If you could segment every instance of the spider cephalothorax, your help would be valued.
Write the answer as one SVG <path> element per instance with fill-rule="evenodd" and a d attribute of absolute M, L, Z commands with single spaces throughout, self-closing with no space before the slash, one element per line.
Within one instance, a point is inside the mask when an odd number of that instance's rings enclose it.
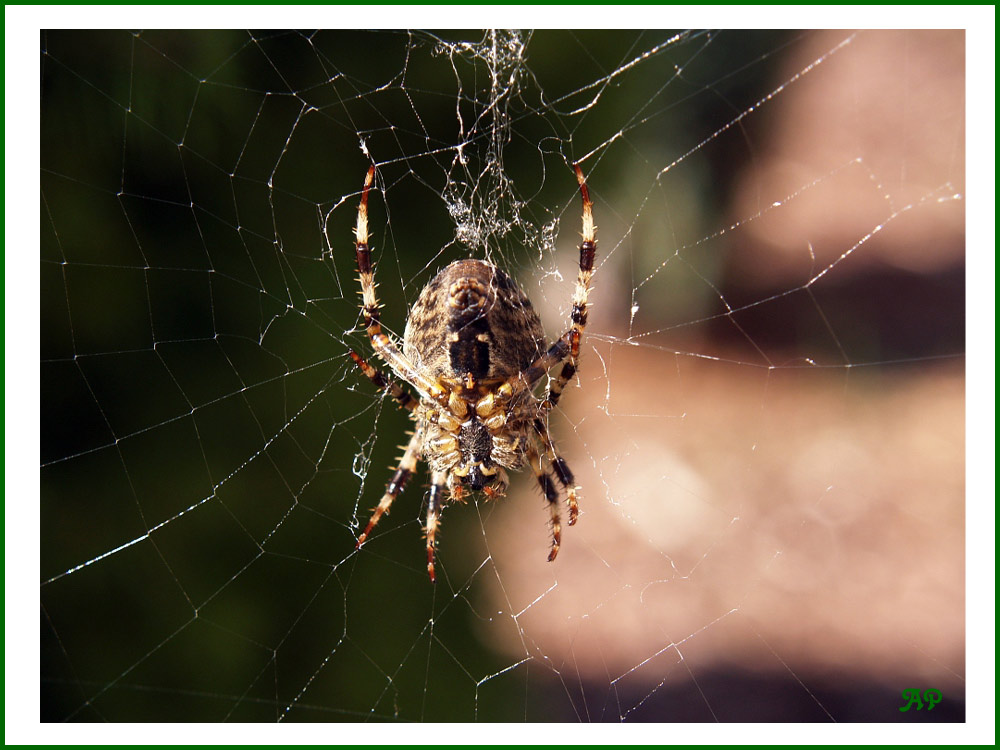
<path fill-rule="evenodd" d="M 540 321 L 524 291 L 503 271 L 486 261 L 462 260 L 447 265 L 422 291 L 408 316 L 402 352 L 381 328 L 367 228 L 367 202 L 375 167 L 366 174 L 358 215 L 355 247 L 362 291 L 362 315 L 374 352 L 419 393 L 418 400 L 352 352 L 352 359 L 377 386 L 388 391 L 411 416 L 417 426 L 378 506 L 356 544 L 360 547 L 412 475 L 422 457 L 432 471 L 426 523 L 428 574 L 435 580 L 434 549 L 445 487 L 451 500 L 461 500 L 468 491 L 481 491 L 489 497 L 503 497 L 508 485 L 508 472 L 529 463 L 548 502 L 551 514 L 552 542 L 549 560 L 555 559 L 561 542 L 561 527 L 554 473 L 565 490 L 571 526 L 578 516 L 578 489 L 566 463 L 555 451 L 547 427 L 547 415 L 576 371 L 581 336 L 586 324 L 589 291 L 596 246 L 589 194 L 581 169 L 574 167 L 583 201 L 583 234 L 570 328 L 547 349 Z M 532 389 L 549 370 L 562 362 L 560 374 L 549 382 L 543 399 L 536 398 Z"/>

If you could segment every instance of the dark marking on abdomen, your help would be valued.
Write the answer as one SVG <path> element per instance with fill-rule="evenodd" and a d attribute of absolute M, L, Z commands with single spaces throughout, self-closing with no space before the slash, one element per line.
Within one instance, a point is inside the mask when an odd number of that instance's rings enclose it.
<path fill-rule="evenodd" d="M 449 348 L 449 362 L 452 372 L 456 375 L 463 375 L 469 373 L 478 380 L 487 377 L 490 367 L 489 325 L 484 315 L 470 321 L 468 317 L 456 311 L 449 320 L 449 332 L 455 340 L 451 341 Z"/>
<path fill-rule="evenodd" d="M 468 374 L 478 380 L 486 378 L 508 378 L 526 368 L 545 351 L 545 342 L 540 320 L 524 293 L 507 273 L 484 261 L 467 259 L 453 262 L 439 272 L 424 288 L 410 312 L 403 343 L 403 353 L 431 377 L 462 379 Z"/>

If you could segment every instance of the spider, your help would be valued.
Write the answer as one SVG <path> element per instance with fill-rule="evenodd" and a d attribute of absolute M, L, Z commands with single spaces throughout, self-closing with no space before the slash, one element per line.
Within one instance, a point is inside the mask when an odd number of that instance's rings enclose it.
<path fill-rule="evenodd" d="M 451 501 L 464 501 L 468 491 L 481 491 L 489 498 L 503 497 L 509 484 L 507 470 L 520 469 L 526 462 L 531 468 L 549 506 L 552 538 L 548 561 L 556 559 L 561 543 L 559 496 L 553 473 L 565 492 L 571 527 L 579 514 L 579 490 L 567 462 L 557 454 L 547 428 L 547 416 L 577 370 L 581 337 L 586 325 L 596 244 L 591 202 L 585 178 L 578 164 L 573 166 L 582 198 L 582 241 L 579 247 L 579 267 L 568 330 L 547 349 L 540 320 L 526 295 L 509 275 L 489 262 L 469 259 L 456 261 L 445 267 L 426 285 L 410 311 L 405 330 L 402 351 L 381 326 L 368 229 L 368 195 L 376 172 L 373 164 L 365 176 L 355 231 L 355 248 L 362 298 L 361 313 L 374 353 L 419 394 L 418 399 L 352 351 L 349 355 L 375 386 L 389 393 L 416 423 L 397 468 L 355 547 L 360 548 L 414 473 L 421 458 L 429 464 L 430 478 L 425 527 L 428 575 L 434 582 L 436 538 L 446 487 Z M 533 388 L 548 371 L 561 363 L 560 375 L 549 382 L 542 400 L 533 395 Z"/>

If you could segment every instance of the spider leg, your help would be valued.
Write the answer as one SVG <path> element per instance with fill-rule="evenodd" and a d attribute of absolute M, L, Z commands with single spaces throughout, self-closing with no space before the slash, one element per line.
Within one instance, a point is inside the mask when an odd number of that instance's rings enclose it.
<path fill-rule="evenodd" d="M 579 501 L 578 492 L 580 488 L 575 483 L 574 476 L 567 463 L 555 450 L 546 426 L 540 417 L 534 420 L 534 430 L 541 440 L 545 450 L 545 456 L 550 466 L 562 485 L 566 492 L 569 514 L 568 525 L 572 526 L 576 523 L 579 513 Z"/>
<path fill-rule="evenodd" d="M 446 405 L 449 397 L 448 391 L 439 384 L 418 371 L 392 340 L 382 329 L 380 321 L 380 306 L 377 299 L 374 272 L 369 242 L 367 205 L 369 191 L 374 179 L 375 168 L 372 164 L 365 177 L 355 230 L 355 250 L 362 296 L 361 310 L 368 336 L 375 353 L 402 379 L 408 382 L 425 398 Z"/>
<path fill-rule="evenodd" d="M 561 523 L 558 502 L 558 492 L 552 479 L 548 472 L 544 467 L 541 459 L 534 445 L 530 445 L 526 451 L 527 462 L 531 467 L 549 505 L 552 528 L 552 543 L 548 561 L 554 561 L 559 551 L 561 543 Z"/>
<path fill-rule="evenodd" d="M 582 241 L 579 248 L 579 270 L 573 298 L 573 306 L 571 314 L 571 327 L 563 337 L 568 337 L 569 349 L 568 356 L 556 380 L 549 384 L 542 408 L 546 411 L 550 410 L 557 404 L 564 388 L 576 373 L 580 342 L 587 323 L 588 302 L 596 250 L 596 228 L 593 222 L 592 204 L 585 178 L 578 164 L 573 166 L 579 185 L 583 203 L 582 216 Z"/>
<path fill-rule="evenodd" d="M 418 406 L 418 400 L 397 383 L 388 379 L 378 370 L 372 366 L 353 351 L 349 351 L 349 355 L 366 376 L 371 380 L 376 387 L 389 393 L 401 407 L 412 413 Z"/>
<path fill-rule="evenodd" d="M 436 534 L 440 523 L 440 514 L 443 496 L 446 490 L 446 472 L 433 472 L 428 498 L 428 505 L 425 531 L 426 537 L 427 559 L 427 568 L 431 583 L 436 582 L 435 569 Z"/>
<path fill-rule="evenodd" d="M 379 503 L 374 509 L 371 518 L 356 543 L 356 549 L 360 548 L 382 516 L 388 512 L 394 500 L 404 489 L 409 479 L 415 471 L 419 459 L 420 447 L 423 435 L 422 431 L 419 427 L 411 437 L 400 460 L 398 467 L 387 485 L 386 490 Z"/>
<path fill-rule="evenodd" d="M 563 362 L 563 366 L 557 378 L 548 385 L 546 397 L 540 407 L 543 412 L 551 410 L 557 403 L 565 386 L 576 373 L 582 335 L 586 326 L 593 270 L 596 253 L 596 227 L 593 221 L 592 204 L 585 178 L 579 165 L 574 164 L 574 169 L 578 182 L 582 199 L 582 241 L 579 247 L 579 267 L 570 319 L 570 328 L 552 344 L 546 352 L 524 370 L 511 378 L 477 404 L 476 409 L 481 415 L 495 413 L 497 409 L 496 403 L 509 401 L 518 394 L 531 389 L 555 364 Z"/>
<path fill-rule="evenodd" d="M 571 355 L 564 363 L 557 378 L 549 383 L 545 398 L 539 408 L 544 412 L 550 411 L 558 402 L 565 387 L 574 376 L 577 369 L 576 362 L 577 358 Z"/>

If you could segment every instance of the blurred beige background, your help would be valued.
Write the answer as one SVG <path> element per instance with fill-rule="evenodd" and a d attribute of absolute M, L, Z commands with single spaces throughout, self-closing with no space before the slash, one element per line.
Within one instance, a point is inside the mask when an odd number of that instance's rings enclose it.
<path fill-rule="evenodd" d="M 707 673 L 744 670 L 801 681 L 804 687 L 876 681 L 894 692 L 911 685 L 937 687 L 954 699 L 964 695 L 964 374 L 960 330 L 942 325 L 958 344 L 952 355 L 899 362 L 842 349 L 854 333 L 846 319 L 829 320 L 830 344 L 815 361 L 805 346 L 741 329 L 739 314 L 721 321 L 731 335 L 713 336 L 695 325 L 667 334 L 629 326 L 628 307 L 653 302 L 652 284 L 634 291 L 612 270 L 626 259 L 620 251 L 596 274 L 592 327 L 615 335 L 586 339 L 580 388 L 570 387 L 553 422 L 583 493 L 579 523 L 563 531 L 563 548 L 553 566 L 543 564 L 548 544 L 541 500 L 527 483 L 514 486 L 526 495 L 488 509 L 484 528 L 499 581 L 480 602 L 483 610 L 517 613 L 503 643 L 511 658 L 542 655 L 553 668 L 592 681 L 696 682 Z M 732 230 L 726 272 L 757 291 L 763 311 L 786 304 L 817 317 L 868 303 L 871 288 L 895 311 L 906 309 L 901 297 L 941 274 L 961 275 L 964 262 L 963 142 L 964 36 L 962 32 L 865 32 L 852 39 L 850 54 L 833 51 L 849 32 L 818 32 L 778 74 L 777 82 L 790 82 L 816 59 L 827 58 L 769 104 L 770 135 L 728 199 Z M 771 325 L 793 329 L 798 322 L 779 308 Z M 483 638 L 496 639 L 493 621 L 482 626 Z M 930 324 L 912 320 L 917 337 Z"/>

